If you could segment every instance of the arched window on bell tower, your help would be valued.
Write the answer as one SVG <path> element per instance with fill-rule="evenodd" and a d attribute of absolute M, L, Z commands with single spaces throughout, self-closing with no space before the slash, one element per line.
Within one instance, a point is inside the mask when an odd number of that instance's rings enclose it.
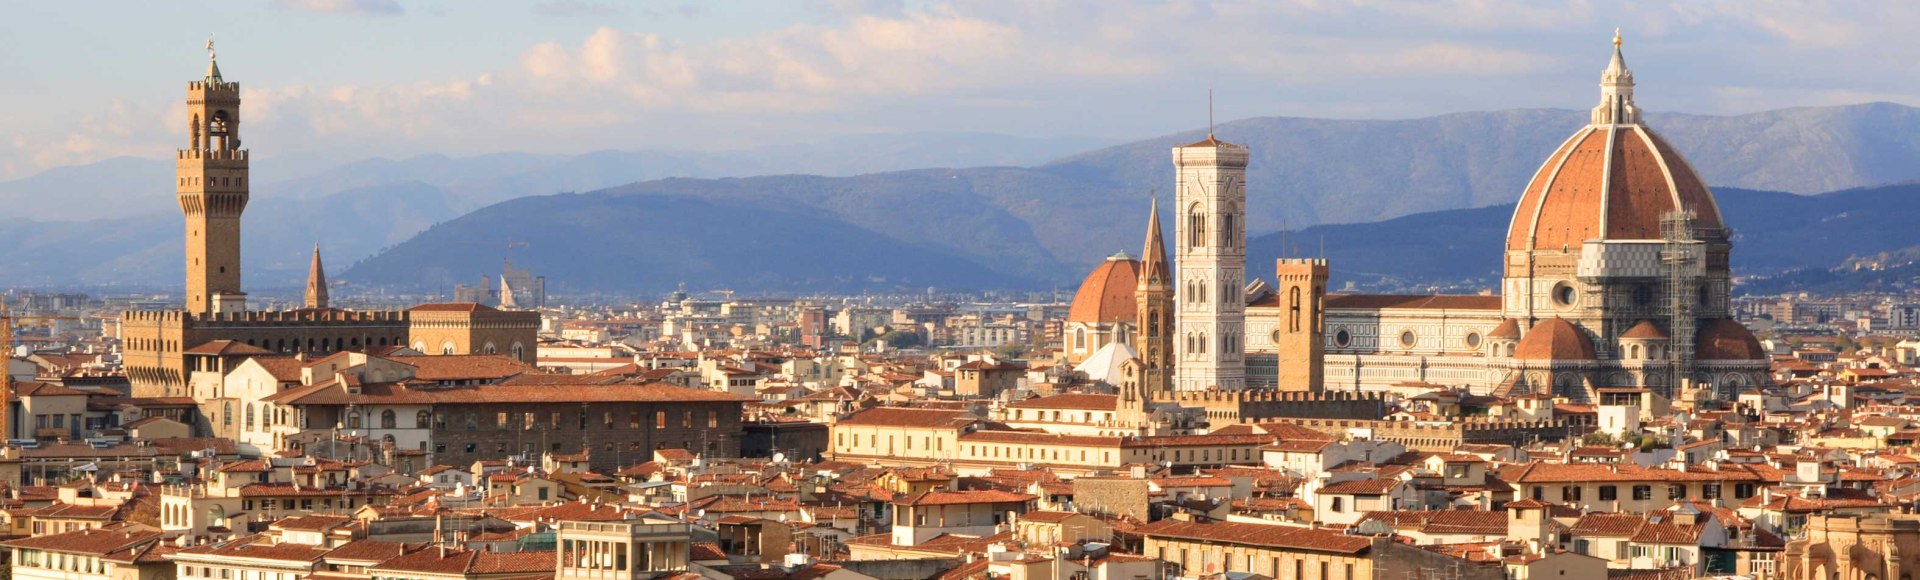
<path fill-rule="evenodd" d="M 1205 215 L 1197 203 L 1189 210 L 1188 225 L 1188 248 L 1193 249 L 1205 245 L 1207 227 Z"/>
<path fill-rule="evenodd" d="M 208 120 L 209 149 L 220 151 L 231 150 L 230 143 L 233 121 L 227 112 L 223 110 L 216 110 Z"/>
<path fill-rule="evenodd" d="M 1288 327 L 1288 332 L 1299 332 L 1301 328 L 1301 320 L 1302 300 L 1300 287 L 1295 286 L 1290 289 L 1289 304 Z"/>

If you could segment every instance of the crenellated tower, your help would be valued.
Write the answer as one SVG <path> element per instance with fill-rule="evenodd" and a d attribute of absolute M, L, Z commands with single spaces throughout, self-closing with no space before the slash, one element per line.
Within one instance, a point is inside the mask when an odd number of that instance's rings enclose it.
<path fill-rule="evenodd" d="M 1277 352 L 1278 390 L 1321 392 L 1324 387 L 1325 318 L 1324 305 L 1329 268 L 1325 259 L 1280 259 L 1275 263 L 1281 313 L 1281 319 L 1275 329 L 1273 340 Z"/>
<path fill-rule="evenodd" d="M 246 310 L 245 295 L 241 290 L 241 217 L 249 200 L 249 166 L 247 150 L 240 148 L 240 86 L 223 80 L 209 40 L 209 62 L 205 78 L 188 84 L 189 147 L 177 151 L 177 195 L 186 225 L 186 311 L 197 314 Z"/>
<path fill-rule="evenodd" d="M 1247 147 L 1218 140 L 1210 133 L 1206 139 L 1172 149 L 1177 179 L 1176 200 L 1180 217 L 1176 227 L 1177 285 L 1175 289 L 1178 315 L 1175 389 L 1183 391 L 1219 390 L 1236 391 L 1245 389 L 1244 333 L 1245 329 L 1245 178 L 1249 155 Z"/>
<path fill-rule="evenodd" d="M 1136 290 L 1136 338 L 1134 345 L 1142 366 L 1140 383 L 1147 399 L 1171 389 L 1170 381 L 1174 366 L 1173 339 L 1174 330 L 1174 290 L 1164 242 L 1156 198 L 1151 205 L 1146 239 L 1141 261 Z"/>

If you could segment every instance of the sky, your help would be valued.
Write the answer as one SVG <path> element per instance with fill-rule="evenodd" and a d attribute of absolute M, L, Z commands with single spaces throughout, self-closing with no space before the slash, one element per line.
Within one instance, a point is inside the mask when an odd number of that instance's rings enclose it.
<path fill-rule="evenodd" d="M 123 1 L 0 3 L 0 180 L 120 156 L 163 157 L 185 141 L 184 85 L 203 76 L 211 34 L 225 79 L 243 85 L 243 140 L 261 156 L 300 155 L 337 160 L 511 151 L 575 153 L 606 149 L 727 150 L 875 133 L 958 132 L 1129 140 L 1203 127 L 1211 89 L 1219 120 L 1266 116 L 1392 119 L 1510 108 L 1589 108 L 1617 26 L 1637 81 L 1636 102 L 1646 110 L 1717 114 L 1876 101 L 1920 103 L 1920 3 L 1738 0 L 1672 2 L 1455 0 L 1250 0 L 1131 2 L 1116 0 L 526 0 L 405 0 Z"/>

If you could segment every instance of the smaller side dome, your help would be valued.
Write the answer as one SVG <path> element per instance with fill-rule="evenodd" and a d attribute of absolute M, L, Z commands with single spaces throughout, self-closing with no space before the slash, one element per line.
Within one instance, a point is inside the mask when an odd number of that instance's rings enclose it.
<path fill-rule="evenodd" d="M 1696 360 L 1740 361 L 1769 360 L 1769 356 L 1756 337 L 1743 325 L 1733 319 L 1721 318 L 1703 323 L 1696 336 Z"/>
<path fill-rule="evenodd" d="M 1670 338 L 1668 334 L 1659 328 L 1649 320 L 1642 320 L 1620 336 L 1621 339 L 1632 340 L 1666 340 Z"/>
<path fill-rule="evenodd" d="M 1596 360 L 1596 349 L 1586 333 L 1569 321 L 1559 318 L 1551 318 L 1540 321 L 1525 335 L 1519 344 L 1514 358 L 1520 360 L 1535 360 L 1578 361 Z"/>
<path fill-rule="evenodd" d="M 1491 331 L 1487 335 L 1487 339 L 1502 340 L 1517 340 L 1521 338 L 1521 333 L 1519 323 L 1516 319 L 1510 318 L 1506 318 Z"/>
<path fill-rule="evenodd" d="M 1121 253 L 1110 257 L 1088 275 L 1075 294 L 1068 313 L 1068 322 L 1092 324 L 1134 320 L 1136 315 L 1136 294 L 1140 262 Z"/>

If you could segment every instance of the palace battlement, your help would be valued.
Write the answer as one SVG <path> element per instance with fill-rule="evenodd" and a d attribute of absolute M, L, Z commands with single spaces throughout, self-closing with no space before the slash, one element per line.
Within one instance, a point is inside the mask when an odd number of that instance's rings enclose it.
<path fill-rule="evenodd" d="M 203 160 L 247 161 L 249 157 L 249 150 L 241 149 L 228 150 L 212 149 L 207 150 L 195 149 L 182 149 L 177 151 L 177 160 L 185 161 L 192 160 Z"/>
<path fill-rule="evenodd" d="M 237 94 L 239 91 L 238 82 L 215 81 L 190 81 L 188 84 L 189 91 L 220 92 L 223 93 L 232 93 Z"/>
<path fill-rule="evenodd" d="M 1156 402 L 1180 403 L 1226 403 L 1249 402 L 1347 402 L 1351 401 L 1384 402 L 1380 393 L 1358 393 L 1347 391 L 1312 392 L 1304 391 L 1284 391 L 1260 389 L 1240 391 L 1187 391 L 1157 394 L 1155 398 Z"/>
<path fill-rule="evenodd" d="M 408 312 L 395 310 L 355 311 L 328 309 L 303 309 L 279 311 L 249 311 L 206 313 L 191 313 L 176 310 L 156 311 L 124 311 L 121 316 L 123 322 L 155 324 L 192 324 L 196 326 L 220 326 L 232 324 L 259 325 L 288 325 L 311 326 L 317 324 L 338 324 L 344 326 L 355 326 L 373 322 L 406 323 L 409 317 Z"/>
<path fill-rule="evenodd" d="M 1451 451 L 1460 444 L 1520 444 L 1532 440 L 1561 440 L 1574 433 L 1574 425 L 1563 421 L 1543 420 L 1538 421 L 1482 418 L 1463 418 L 1444 423 L 1425 422 L 1406 420 L 1338 420 L 1302 418 L 1281 418 L 1274 421 L 1298 426 L 1333 435 L 1345 435 L 1355 429 L 1369 430 L 1373 439 L 1397 442 L 1417 450 L 1435 452 Z"/>

